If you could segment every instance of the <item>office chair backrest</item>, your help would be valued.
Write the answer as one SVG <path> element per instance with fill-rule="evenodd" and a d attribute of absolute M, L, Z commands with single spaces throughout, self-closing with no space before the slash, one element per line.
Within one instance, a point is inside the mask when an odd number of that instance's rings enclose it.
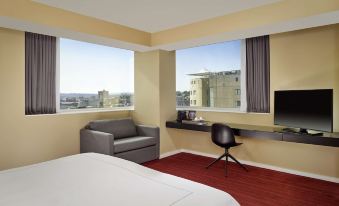
<path fill-rule="evenodd" d="M 233 131 L 230 127 L 224 124 L 218 123 L 216 123 L 212 125 L 211 132 L 212 141 L 217 145 L 221 147 L 227 147 L 227 145 L 235 144 L 235 139 Z"/>

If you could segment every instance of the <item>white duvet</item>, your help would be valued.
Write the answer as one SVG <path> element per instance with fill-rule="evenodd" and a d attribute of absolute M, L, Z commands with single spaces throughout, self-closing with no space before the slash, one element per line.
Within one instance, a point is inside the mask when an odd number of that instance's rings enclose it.
<path fill-rule="evenodd" d="M 240 205 L 230 195 L 222 191 L 207 186 L 174 176 L 162 173 L 128 161 L 110 156 L 92 153 L 87 153 L 62 158 L 29 166 L 4 171 L 0 172 L 0 205 L 3 206 L 171 206 L 231 206 Z"/>

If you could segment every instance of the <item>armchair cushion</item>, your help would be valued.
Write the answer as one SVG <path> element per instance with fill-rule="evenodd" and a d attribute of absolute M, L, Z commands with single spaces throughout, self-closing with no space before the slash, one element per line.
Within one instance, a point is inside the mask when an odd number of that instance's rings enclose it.
<path fill-rule="evenodd" d="M 158 141 L 158 138 L 154 137 L 140 136 L 136 136 L 138 137 L 132 137 L 116 140 L 114 142 L 114 153 L 126 152 L 127 151 L 138 149 L 146 147 L 153 145 L 156 145 Z"/>
<path fill-rule="evenodd" d="M 137 132 L 136 127 L 132 119 L 130 118 L 125 118 L 127 119 L 107 120 L 99 120 L 93 121 L 88 124 L 89 129 L 103 132 L 113 134 L 115 139 L 119 139 L 128 137 L 137 136 Z"/>
<path fill-rule="evenodd" d="M 106 133 L 100 131 L 96 131 L 85 129 L 81 129 L 80 132 L 80 151 L 81 153 L 88 152 L 94 152 L 103 154 L 112 155 L 114 154 L 114 147 L 113 143 L 114 141 L 114 137 L 112 134 Z"/>

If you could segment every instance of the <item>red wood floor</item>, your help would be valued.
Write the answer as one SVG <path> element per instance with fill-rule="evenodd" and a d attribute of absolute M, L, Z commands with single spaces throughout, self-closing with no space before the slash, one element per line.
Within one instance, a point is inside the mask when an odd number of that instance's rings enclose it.
<path fill-rule="evenodd" d="M 150 162 L 143 164 L 147 167 L 163 172 L 205 184 L 224 191 L 230 194 L 243 206 L 258 205 L 280 205 L 299 206 L 314 205 L 325 206 L 334 205 L 339 206 L 339 184 L 285 173 L 251 166 L 247 166 L 249 172 L 245 171 L 233 162 L 229 162 L 228 167 L 228 177 L 224 177 L 224 161 L 220 161 L 207 170 L 204 167 L 214 159 L 186 153 L 180 153 L 172 156 Z"/>

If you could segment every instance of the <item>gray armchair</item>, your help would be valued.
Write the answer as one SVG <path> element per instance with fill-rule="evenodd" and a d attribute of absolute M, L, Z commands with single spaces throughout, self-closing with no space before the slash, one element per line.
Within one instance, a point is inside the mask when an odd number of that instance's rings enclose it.
<path fill-rule="evenodd" d="M 80 153 L 90 152 L 94 152 L 118 157 L 138 163 L 142 163 L 159 158 L 159 148 L 160 144 L 159 133 L 159 128 L 155 127 L 140 125 L 135 125 L 132 119 L 128 118 L 127 119 L 109 120 L 99 120 L 90 122 L 85 128 L 80 130 Z"/>

